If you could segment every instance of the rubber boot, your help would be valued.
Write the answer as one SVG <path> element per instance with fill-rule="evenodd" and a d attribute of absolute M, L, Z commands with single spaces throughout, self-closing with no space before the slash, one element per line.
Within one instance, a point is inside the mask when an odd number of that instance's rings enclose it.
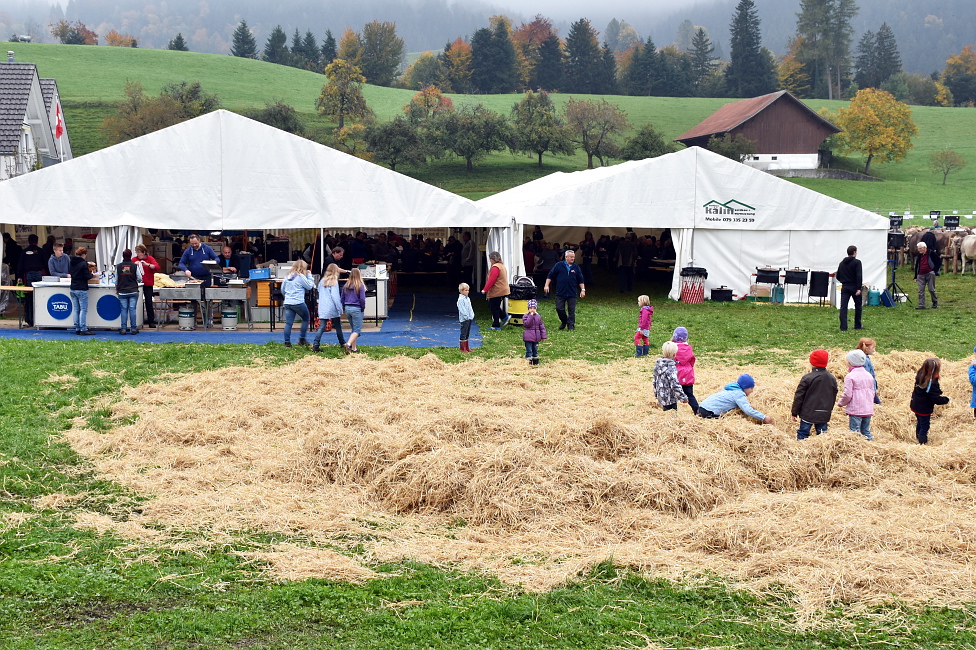
<path fill-rule="evenodd" d="M 532 365 L 538 366 L 540 362 L 540 358 L 538 357 L 533 357 L 532 361 Z"/>
<path fill-rule="evenodd" d="M 646 345 L 642 346 L 643 349 L 642 356 L 649 356 L 649 353 L 650 345 Z"/>
<path fill-rule="evenodd" d="M 635 347 L 636 351 L 634 356 L 638 358 L 643 356 L 643 346 L 638 345 L 636 346 Z"/>
<path fill-rule="evenodd" d="M 460 351 L 463 353 L 470 353 L 471 351 L 469 345 L 469 341 L 465 340 L 467 341 L 461 341 L 460 344 Z"/>

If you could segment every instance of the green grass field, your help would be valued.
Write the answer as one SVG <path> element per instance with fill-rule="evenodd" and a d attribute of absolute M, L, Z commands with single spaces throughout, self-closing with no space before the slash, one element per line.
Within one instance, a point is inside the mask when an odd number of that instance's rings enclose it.
<path fill-rule="evenodd" d="M 58 438 L 76 422 L 100 431 L 115 427 L 109 408 L 123 387 L 158 381 L 165 375 L 236 366 L 273 368 L 300 358 L 306 351 L 277 344 L 252 346 L 20 341 L 0 339 L 0 508 L 0 648 L 418 648 L 741 648 L 972 647 L 976 644 L 972 607 L 910 607 L 895 603 L 865 608 L 840 603 L 809 628 L 797 629 L 789 594 L 773 591 L 757 596 L 729 589 L 720 577 L 690 585 L 650 579 L 613 566 L 612 557 L 572 583 L 545 594 L 526 593 L 484 576 L 416 564 L 378 564 L 373 567 L 387 576 L 360 585 L 321 580 L 275 581 L 239 553 L 263 549 L 282 538 L 262 533 L 243 533 L 232 542 L 210 543 L 186 532 L 187 551 L 136 546 L 110 532 L 99 534 L 73 526 L 75 512 L 95 512 L 123 522 L 146 498 L 94 477 L 91 467 Z M 774 363 L 802 373 L 803 360 L 811 348 L 850 349 L 859 332 L 838 333 L 834 308 L 756 305 L 747 303 L 688 305 L 666 301 L 664 286 L 638 286 L 652 293 L 656 306 L 652 342 L 662 340 L 679 323 L 690 328 L 699 358 L 714 363 Z M 976 302 L 972 278 L 942 277 L 940 311 L 867 308 L 865 330 L 880 342 L 879 353 L 902 349 L 930 350 L 946 359 L 964 359 L 974 345 L 966 327 Z M 636 317 L 635 294 L 621 296 L 605 276 L 580 305 L 576 332 L 554 331 L 541 352 L 546 365 L 573 358 L 600 363 L 632 355 L 631 334 Z M 474 356 L 518 358 L 523 353 L 518 329 L 485 332 L 485 344 Z M 362 353 L 378 359 L 400 354 L 417 357 L 432 351 L 408 348 L 364 348 Z M 59 507 L 44 506 L 43 496 L 63 494 L 74 500 Z M 432 350 L 445 361 L 460 362 L 457 350 Z M 550 323 L 555 322 L 551 301 L 543 301 L 541 312 Z M 485 323 L 484 301 L 475 301 L 480 322 Z M 342 356 L 331 346 L 324 354 L 341 363 Z M 62 387 L 58 376 L 76 379 Z"/>
<path fill-rule="evenodd" d="M 152 94 L 165 84 L 183 80 L 199 81 L 208 92 L 218 93 L 225 108 L 240 112 L 278 99 L 292 105 L 316 126 L 324 125 L 314 112 L 314 103 L 325 81 L 324 76 L 287 67 L 226 56 L 158 50 L 39 44 L 16 44 L 17 60 L 37 62 L 41 75 L 57 77 L 64 102 L 73 146 L 77 156 L 101 148 L 106 144 L 97 128 L 111 111 L 111 102 L 120 100 L 126 79 L 139 81 Z M 935 209 L 971 214 L 976 210 L 976 197 L 972 190 L 976 176 L 976 111 L 966 108 L 913 107 L 913 116 L 920 131 L 915 147 L 903 163 L 873 163 L 872 173 L 886 182 L 872 183 L 820 180 L 796 180 L 799 184 L 863 208 L 883 213 L 910 210 L 919 215 Z M 465 174 L 463 161 L 446 160 L 425 167 L 401 169 L 407 174 L 474 199 L 523 183 L 548 172 L 585 169 L 585 156 L 546 157 L 543 171 L 535 167 L 533 158 L 497 153 L 485 159 L 474 173 Z M 730 100 L 720 99 L 659 98 L 616 96 L 609 98 L 628 114 L 634 126 L 649 122 L 671 139 L 689 129 Z M 381 121 L 399 114 L 414 93 L 406 90 L 366 86 L 363 93 Z M 950 176 L 945 187 L 940 176 L 928 168 L 928 155 L 945 147 L 952 148 L 974 163 Z M 452 96 L 456 104 L 479 102 L 506 115 L 519 98 L 518 94 L 483 96 Z M 835 112 L 844 102 L 813 99 L 807 103 L 815 110 L 826 107 Z M 860 169 L 865 161 L 856 157 L 838 161 L 843 168 Z M 563 105 L 570 95 L 554 95 L 557 105 Z"/>

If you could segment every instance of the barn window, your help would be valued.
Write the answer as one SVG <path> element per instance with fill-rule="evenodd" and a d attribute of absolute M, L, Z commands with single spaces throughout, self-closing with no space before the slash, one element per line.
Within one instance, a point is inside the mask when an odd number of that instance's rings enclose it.
<path fill-rule="evenodd" d="M 771 160 L 775 161 L 779 158 L 777 156 L 773 156 L 772 155 Z"/>

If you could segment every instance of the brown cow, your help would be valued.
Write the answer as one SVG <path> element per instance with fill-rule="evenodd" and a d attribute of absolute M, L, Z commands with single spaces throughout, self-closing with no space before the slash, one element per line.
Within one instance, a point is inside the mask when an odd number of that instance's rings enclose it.
<path fill-rule="evenodd" d="M 960 247 L 960 252 L 962 260 L 962 273 L 965 274 L 966 264 L 967 260 L 971 260 L 974 274 L 976 276 L 976 235 L 968 235 L 961 240 Z"/>

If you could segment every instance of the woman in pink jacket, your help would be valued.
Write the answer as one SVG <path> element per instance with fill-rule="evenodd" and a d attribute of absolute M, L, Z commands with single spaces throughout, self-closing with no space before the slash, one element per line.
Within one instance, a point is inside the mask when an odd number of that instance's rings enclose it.
<path fill-rule="evenodd" d="M 699 404 L 693 392 L 695 380 L 694 367 L 696 360 L 692 346 L 688 342 L 688 329 L 679 326 L 674 330 L 672 339 L 678 346 L 676 358 L 678 381 L 688 398 L 688 403 L 694 413 L 698 414 Z"/>
<path fill-rule="evenodd" d="M 870 425 L 874 410 L 875 387 L 874 379 L 864 367 L 866 360 L 866 354 L 860 349 L 849 352 L 846 358 L 850 367 L 849 372 L 844 381 L 844 391 L 838 403 L 839 406 L 846 406 L 846 412 L 849 417 L 850 430 L 864 436 L 868 441 L 872 440 Z"/>

